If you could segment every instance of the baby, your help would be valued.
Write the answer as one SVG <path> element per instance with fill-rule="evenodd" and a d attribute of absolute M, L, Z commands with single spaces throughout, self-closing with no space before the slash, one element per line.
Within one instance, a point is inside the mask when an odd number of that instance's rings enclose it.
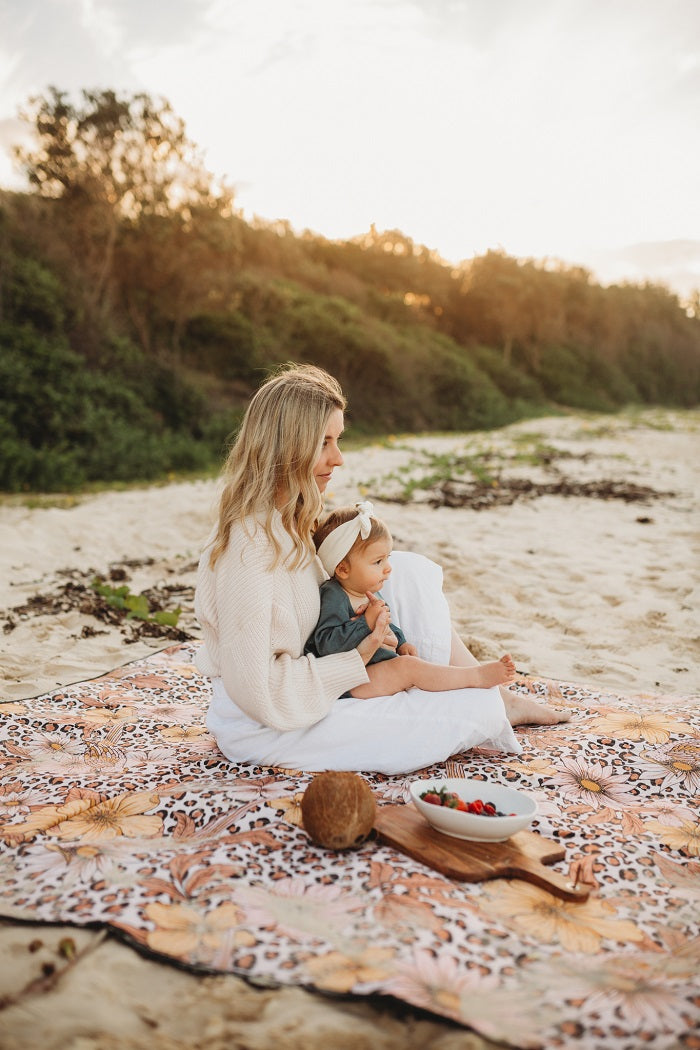
<path fill-rule="evenodd" d="M 419 658 L 415 646 L 406 640 L 399 626 L 388 621 L 388 608 L 379 590 L 392 571 L 388 560 L 392 550 L 392 537 L 385 524 L 373 516 L 373 505 L 368 501 L 331 511 L 313 535 L 319 558 L 330 578 L 321 585 L 321 605 L 319 621 L 304 650 L 319 656 L 352 650 L 368 635 L 376 635 L 377 649 L 367 666 L 369 682 L 354 688 L 344 695 L 364 699 L 390 695 L 414 687 L 430 691 L 442 691 L 470 687 L 488 688 L 510 682 L 515 678 L 515 665 L 508 653 L 499 660 L 470 667 L 433 664 Z"/>

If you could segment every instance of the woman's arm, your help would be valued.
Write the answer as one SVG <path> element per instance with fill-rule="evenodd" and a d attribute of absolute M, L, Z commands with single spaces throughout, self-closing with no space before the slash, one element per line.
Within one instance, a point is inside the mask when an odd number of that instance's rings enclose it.
<path fill-rule="evenodd" d="M 275 574 L 289 572 L 284 566 L 270 572 L 270 545 L 256 542 L 245 545 L 242 558 L 241 548 L 230 545 L 218 561 L 213 577 L 218 624 L 220 672 L 227 693 L 242 710 L 256 721 L 282 731 L 309 727 L 325 716 L 337 698 L 352 687 L 368 680 L 362 656 L 355 650 L 318 659 L 311 655 L 300 655 L 298 610 L 275 601 Z M 317 584 L 313 574 L 298 577 L 302 600 L 307 584 L 314 593 Z"/>

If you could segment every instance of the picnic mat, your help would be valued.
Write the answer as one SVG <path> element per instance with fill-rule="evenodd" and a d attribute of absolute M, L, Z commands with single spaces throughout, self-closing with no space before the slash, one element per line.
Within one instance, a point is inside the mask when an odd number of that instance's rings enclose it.
<path fill-rule="evenodd" d="M 96 679 L 26 701 L 0 704 L 0 915 L 50 923 L 103 924 L 140 949 L 198 972 L 237 974 L 259 983 L 300 985 L 327 994 L 392 997 L 517 1047 L 603 1047 L 607 1050 L 697 1047 L 700 1027 L 700 832 L 697 797 L 700 780 L 700 707 L 697 697 L 619 696 L 525 677 L 515 688 L 562 701 L 575 710 L 572 722 L 555 728 L 519 730 L 524 752 L 518 756 L 472 751 L 458 757 L 460 771 L 534 792 L 541 809 L 534 829 L 565 846 L 566 858 L 554 867 L 592 889 L 586 903 L 565 901 L 526 881 L 502 878 L 478 883 L 456 882 L 374 839 L 351 852 L 333 853 L 313 845 L 300 825 L 300 799 L 312 776 L 297 771 L 232 765 L 221 757 L 204 724 L 209 684 L 191 666 L 192 645 L 173 647 Z M 407 803 L 409 776 L 365 775 L 380 805 Z M 424 775 L 445 775 L 444 767 L 430 767 Z"/>

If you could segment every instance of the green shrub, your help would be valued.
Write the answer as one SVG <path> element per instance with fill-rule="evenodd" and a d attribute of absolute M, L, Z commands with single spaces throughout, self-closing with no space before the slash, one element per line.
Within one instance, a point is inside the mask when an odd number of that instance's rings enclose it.
<path fill-rule="evenodd" d="M 258 287 L 254 296 L 247 285 L 246 310 L 254 303 L 258 326 L 265 325 L 268 345 L 277 347 L 277 362 L 288 359 L 316 364 L 332 373 L 341 384 L 349 402 L 349 419 L 356 430 L 373 433 L 414 429 L 469 429 L 479 426 L 495 426 L 515 418 L 512 406 L 489 376 L 472 361 L 466 351 L 444 335 L 427 326 L 406 324 L 401 328 L 364 313 L 357 306 L 341 299 L 307 292 L 288 284 L 275 286 L 267 299 Z"/>
<path fill-rule="evenodd" d="M 188 321 L 183 339 L 183 348 L 186 359 L 200 370 L 214 373 L 224 380 L 241 379 L 253 382 L 260 366 L 258 341 L 255 328 L 248 318 L 237 310 L 223 313 L 197 314 Z"/>
<path fill-rule="evenodd" d="M 584 356 L 567 347 L 546 347 L 541 350 L 539 364 L 535 373 L 547 397 L 560 404 L 591 411 L 611 411 L 615 406 L 614 400 L 606 389 L 591 381 L 589 365 Z"/>
<path fill-rule="evenodd" d="M 9 257 L 8 274 L 5 279 L 3 291 L 3 307 L 6 320 L 21 324 L 30 324 L 35 328 L 45 333 L 55 333 L 61 331 L 65 321 L 66 313 L 63 303 L 65 294 L 60 281 L 51 271 L 31 257 L 23 257 L 11 253 Z"/>
<path fill-rule="evenodd" d="M 530 375 L 515 364 L 506 362 L 502 352 L 489 347 L 479 345 L 468 349 L 468 355 L 478 368 L 490 377 L 492 381 L 505 396 L 515 401 L 530 401 L 536 404 L 544 402 L 544 393 L 536 378 Z"/>
<path fill-rule="evenodd" d="M 430 366 L 425 375 L 425 391 L 430 393 L 439 411 L 439 429 L 466 430 L 489 428 L 502 425 L 512 418 L 507 399 L 487 375 L 473 364 L 462 349 L 445 347 L 439 352 L 430 354 Z"/>
<path fill-rule="evenodd" d="M 200 471 L 219 464 L 227 435 L 237 420 L 232 413 L 211 414 L 203 395 L 158 363 L 146 359 L 145 375 L 136 380 L 138 361 L 132 360 L 134 380 L 114 372 L 92 372 L 81 357 L 59 340 L 46 338 L 28 326 L 1 325 L 0 330 L 0 488 L 10 491 L 29 489 L 49 491 L 72 489 L 91 481 L 153 480 L 174 471 Z"/>

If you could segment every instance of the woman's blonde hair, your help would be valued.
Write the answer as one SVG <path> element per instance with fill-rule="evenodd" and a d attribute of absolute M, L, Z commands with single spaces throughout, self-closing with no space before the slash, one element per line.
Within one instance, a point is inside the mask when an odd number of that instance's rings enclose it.
<path fill-rule="evenodd" d="M 227 547 L 232 524 L 253 515 L 265 514 L 264 528 L 273 545 L 276 563 L 282 549 L 271 527 L 275 508 L 280 511 L 284 528 L 292 538 L 295 550 L 290 567 L 298 567 L 313 550 L 312 534 L 323 505 L 321 494 L 313 475 L 313 469 L 319 458 L 330 414 L 336 409 L 345 410 L 346 402 L 339 383 L 322 369 L 311 365 L 286 364 L 269 376 L 251 399 L 223 469 L 224 486 L 220 502 L 217 532 L 210 553 L 211 567 Z"/>

